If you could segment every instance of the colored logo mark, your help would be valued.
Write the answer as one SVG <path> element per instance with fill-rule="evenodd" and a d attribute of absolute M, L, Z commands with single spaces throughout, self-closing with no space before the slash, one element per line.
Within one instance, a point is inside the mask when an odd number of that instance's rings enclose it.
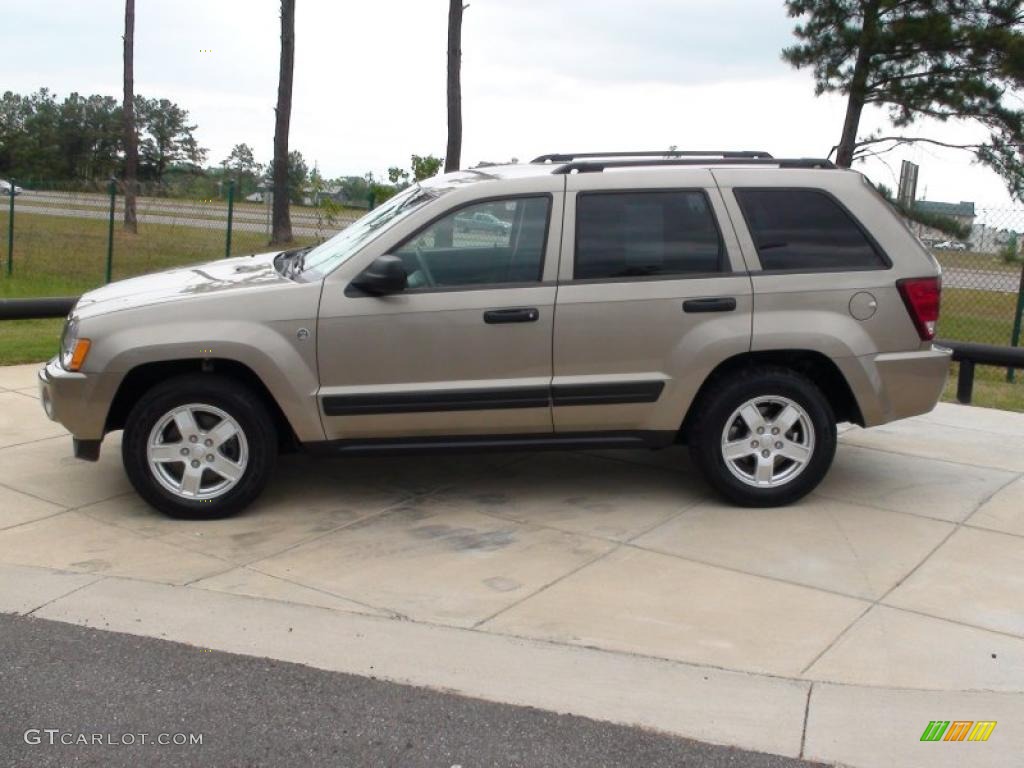
<path fill-rule="evenodd" d="M 997 721 L 930 721 L 919 741 L 987 741 L 997 725 Z"/>

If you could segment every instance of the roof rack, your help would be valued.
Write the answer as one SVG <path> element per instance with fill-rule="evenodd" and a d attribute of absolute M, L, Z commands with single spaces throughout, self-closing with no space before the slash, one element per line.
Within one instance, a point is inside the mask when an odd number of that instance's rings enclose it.
<path fill-rule="evenodd" d="M 815 158 L 785 158 L 743 157 L 734 157 L 708 158 L 700 159 L 689 157 L 676 159 L 596 160 L 583 160 L 569 161 L 553 170 L 553 174 L 600 172 L 610 168 L 678 166 L 738 165 L 751 166 L 773 166 L 782 169 L 832 169 L 836 167 L 830 160 Z"/>
<path fill-rule="evenodd" d="M 662 150 L 660 151 L 614 152 L 560 153 L 541 155 L 530 162 L 535 163 L 562 163 L 577 160 L 603 158 L 659 158 L 663 159 L 680 158 L 694 158 L 698 157 L 740 159 L 771 159 L 772 155 L 764 151 L 742 151 L 726 150 L 692 151 Z"/>

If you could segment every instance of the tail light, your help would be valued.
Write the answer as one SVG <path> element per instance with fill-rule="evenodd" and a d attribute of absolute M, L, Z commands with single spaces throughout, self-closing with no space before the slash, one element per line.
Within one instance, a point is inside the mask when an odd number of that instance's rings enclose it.
<path fill-rule="evenodd" d="M 934 339 L 940 312 L 941 288 L 941 277 L 935 277 L 902 279 L 896 283 L 908 311 L 920 337 L 924 342 Z"/>

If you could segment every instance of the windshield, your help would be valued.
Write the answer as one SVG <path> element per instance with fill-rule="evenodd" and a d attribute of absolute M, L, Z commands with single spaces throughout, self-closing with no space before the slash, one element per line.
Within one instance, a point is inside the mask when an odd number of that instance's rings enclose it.
<path fill-rule="evenodd" d="M 316 247 L 304 255 L 302 266 L 302 272 L 315 272 L 322 276 L 328 274 L 346 261 L 369 241 L 423 205 L 439 196 L 444 190 L 422 188 L 418 184 L 400 193 L 347 227 L 335 236 Z"/>

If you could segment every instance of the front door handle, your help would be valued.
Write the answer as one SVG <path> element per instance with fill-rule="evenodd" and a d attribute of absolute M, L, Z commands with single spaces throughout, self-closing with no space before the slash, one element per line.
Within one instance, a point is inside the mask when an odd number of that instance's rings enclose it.
<path fill-rule="evenodd" d="M 731 297 L 717 297 L 715 298 L 704 298 L 687 300 L 683 302 L 683 312 L 690 313 L 730 312 L 735 310 L 737 305 L 736 299 Z"/>
<path fill-rule="evenodd" d="M 511 308 L 505 309 L 488 310 L 484 312 L 483 316 L 485 323 L 490 324 L 521 323 L 528 322 L 536 322 L 539 318 L 539 310 L 535 308 Z"/>

